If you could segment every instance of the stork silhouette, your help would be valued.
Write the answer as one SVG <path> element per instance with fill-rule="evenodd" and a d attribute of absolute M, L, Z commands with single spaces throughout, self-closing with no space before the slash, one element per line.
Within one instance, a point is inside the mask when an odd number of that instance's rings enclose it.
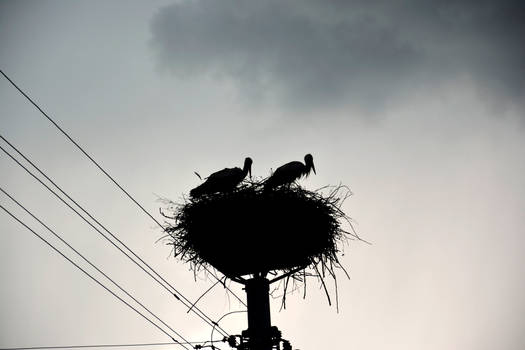
<path fill-rule="evenodd" d="M 312 169 L 315 174 L 316 172 L 315 167 L 313 162 L 313 158 L 311 154 L 307 154 L 304 158 L 305 164 L 299 161 L 293 161 L 283 165 L 276 169 L 274 173 L 267 180 L 264 185 L 265 190 L 273 189 L 282 185 L 289 185 L 299 178 L 303 177 L 308 177 Z"/>
<path fill-rule="evenodd" d="M 224 169 L 213 173 L 207 177 L 205 182 L 190 191 L 190 197 L 199 197 L 203 195 L 219 192 L 226 192 L 235 189 L 240 182 L 249 174 L 251 179 L 251 166 L 253 162 L 251 158 L 247 157 L 244 162 L 243 170 L 237 167 Z"/>

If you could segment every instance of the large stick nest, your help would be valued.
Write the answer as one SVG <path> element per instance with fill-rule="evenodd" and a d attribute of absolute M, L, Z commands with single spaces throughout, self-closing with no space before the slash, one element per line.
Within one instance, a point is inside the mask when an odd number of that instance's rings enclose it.
<path fill-rule="evenodd" d="M 335 279 L 334 268 L 341 267 L 337 255 L 347 240 L 354 238 L 359 239 L 352 226 L 350 219 L 341 209 L 341 205 L 351 193 L 346 186 L 328 186 L 315 191 L 309 191 L 299 186 L 282 187 L 272 190 L 264 190 L 261 181 L 246 182 L 232 192 L 210 194 L 199 198 L 183 198 L 181 203 L 176 203 L 166 200 L 167 210 L 160 212 L 169 220 L 165 229 L 173 246 L 173 254 L 183 261 L 190 264 L 194 271 L 212 266 L 231 279 L 246 275 L 296 271 L 295 276 L 305 276 L 304 272 L 298 273 L 302 269 L 309 267 L 319 276 L 328 271 Z"/>

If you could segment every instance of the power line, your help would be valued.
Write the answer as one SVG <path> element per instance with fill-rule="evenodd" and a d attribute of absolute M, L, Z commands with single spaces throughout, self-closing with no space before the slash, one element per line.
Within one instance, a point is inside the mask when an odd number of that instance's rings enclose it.
<path fill-rule="evenodd" d="M 101 171 L 133 202 L 151 219 L 162 229 L 164 230 L 164 228 L 160 222 L 156 219 L 132 196 L 104 169 L 63 129 L 29 96 L 5 73 L 0 68 L 0 72 L 14 88 L 15 88 L 36 108 L 68 139 Z M 228 291 L 238 300 L 245 306 L 247 306 L 245 302 L 232 291 L 229 287 L 224 284 L 224 288 Z M 216 280 L 220 280 L 215 274 L 205 267 L 203 268 L 212 275 Z"/>
<path fill-rule="evenodd" d="M 105 348 L 128 347 L 133 347 L 156 346 L 167 346 L 175 344 L 170 342 L 164 343 L 144 343 L 122 344 L 109 344 L 87 345 L 75 345 L 53 346 L 44 346 L 22 347 L 4 348 L 0 348 L 0 350 L 40 350 L 63 349 L 73 349 L 96 348 Z M 207 341 L 179 342 L 178 344 L 192 345 L 195 344 L 203 344 L 211 341 Z M 214 342 L 218 342 L 223 340 L 214 340 Z"/>
<path fill-rule="evenodd" d="M 158 346 L 173 345 L 173 343 L 144 343 L 142 344 L 111 344 L 89 345 L 82 345 L 60 346 L 43 346 L 25 347 L 5 348 L 1 348 L 0 350 L 21 350 L 52 349 L 67 349 L 90 348 L 98 348 L 121 347 L 129 347 L 152 346 Z"/>
<path fill-rule="evenodd" d="M 142 206 L 112 177 L 74 140 L 71 136 L 67 133 L 35 102 L 12 80 L 0 69 L 0 73 L 33 105 L 59 130 L 94 164 L 122 191 L 127 195 L 129 199 L 142 209 L 142 211 L 158 224 L 161 228 L 163 226 Z"/>
<path fill-rule="evenodd" d="M 186 307 L 191 307 L 191 303 L 187 298 L 168 282 L 163 278 L 148 264 L 135 253 L 131 249 L 91 215 L 64 191 L 21 152 L 1 135 L 0 136 L 2 139 L 49 181 L 62 193 L 69 199 L 87 215 L 101 227 L 112 237 L 153 272 L 157 276 L 166 284 L 161 283 L 151 272 L 147 270 L 120 247 L 103 233 L 52 189 L 22 164 L 17 159 L 1 146 L 0 149 L 10 157 L 15 162 L 49 191 L 81 218 L 110 243 L 158 283 Z M 191 310 L 200 318 L 210 326 L 214 327 L 216 323 L 197 307 L 195 305 Z M 223 336 L 229 335 L 224 329 L 217 327 Z M 167 284 L 172 290 L 168 289 Z"/>
<path fill-rule="evenodd" d="M 28 214 L 32 217 L 43 226 L 64 244 L 73 251 L 92 267 L 101 274 L 134 301 L 165 326 L 169 329 L 180 338 L 186 341 L 186 339 L 160 318 L 123 288 L 105 273 L 96 266 L 88 259 L 66 241 L 58 234 L 37 217 L 24 206 L 14 198 L 1 187 L 0 186 L 0 191 L 2 192 L 20 207 Z"/>
<path fill-rule="evenodd" d="M 149 322 L 175 342 L 175 344 L 180 345 L 186 349 L 189 349 L 183 344 L 181 344 L 176 340 L 167 332 L 157 324 L 150 319 L 145 315 L 135 308 L 130 304 L 119 296 L 113 291 L 99 281 L 88 272 L 68 257 L 62 252 L 43 237 L 27 225 L 3 206 L 0 203 L 0 208 L 2 209 L 10 216 L 31 232 L 55 251 L 81 271 L 95 282 L 102 287 L 111 294 L 130 308 Z"/>

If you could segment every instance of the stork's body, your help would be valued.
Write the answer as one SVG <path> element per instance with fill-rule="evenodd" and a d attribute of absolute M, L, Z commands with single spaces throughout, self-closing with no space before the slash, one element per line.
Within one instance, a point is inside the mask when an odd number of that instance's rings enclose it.
<path fill-rule="evenodd" d="M 312 169 L 314 173 L 316 173 L 312 155 L 311 154 L 307 154 L 304 159 L 306 164 L 298 161 L 293 161 L 283 165 L 275 170 L 275 172 L 268 179 L 265 184 L 265 189 L 270 189 L 275 188 L 282 185 L 289 185 L 298 179 L 304 176 L 307 177 Z"/>
<path fill-rule="evenodd" d="M 205 182 L 190 191 L 190 196 L 197 197 L 207 194 L 219 192 L 225 192 L 233 190 L 245 177 L 249 173 L 251 177 L 251 170 L 252 158 L 247 157 L 244 163 L 243 170 L 237 167 L 233 168 L 226 168 L 216 172 L 207 177 Z"/>

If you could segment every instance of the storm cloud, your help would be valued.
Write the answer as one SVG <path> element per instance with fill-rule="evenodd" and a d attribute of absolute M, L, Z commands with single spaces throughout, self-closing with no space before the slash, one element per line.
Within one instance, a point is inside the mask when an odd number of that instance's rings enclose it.
<path fill-rule="evenodd" d="M 355 1 L 279 1 L 275 0 L 239 1 L 213 1 L 197 0 L 178 3 L 162 8 L 152 19 L 152 43 L 156 49 L 159 66 L 181 77 L 212 75 L 231 79 L 243 95 L 273 100 L 291 107 L 324 107 L 346 103 L 370 110 L 380 108 L 401 94 L 408 94 L 415 89 L 432 87 L 459 77 L 465 77 L 496 97 L 519 101 L 525 94 L 525 49 L 522 41 L 525 36 L 524 3 L 517 1 L 392 1 L 377 2 Z"/>

